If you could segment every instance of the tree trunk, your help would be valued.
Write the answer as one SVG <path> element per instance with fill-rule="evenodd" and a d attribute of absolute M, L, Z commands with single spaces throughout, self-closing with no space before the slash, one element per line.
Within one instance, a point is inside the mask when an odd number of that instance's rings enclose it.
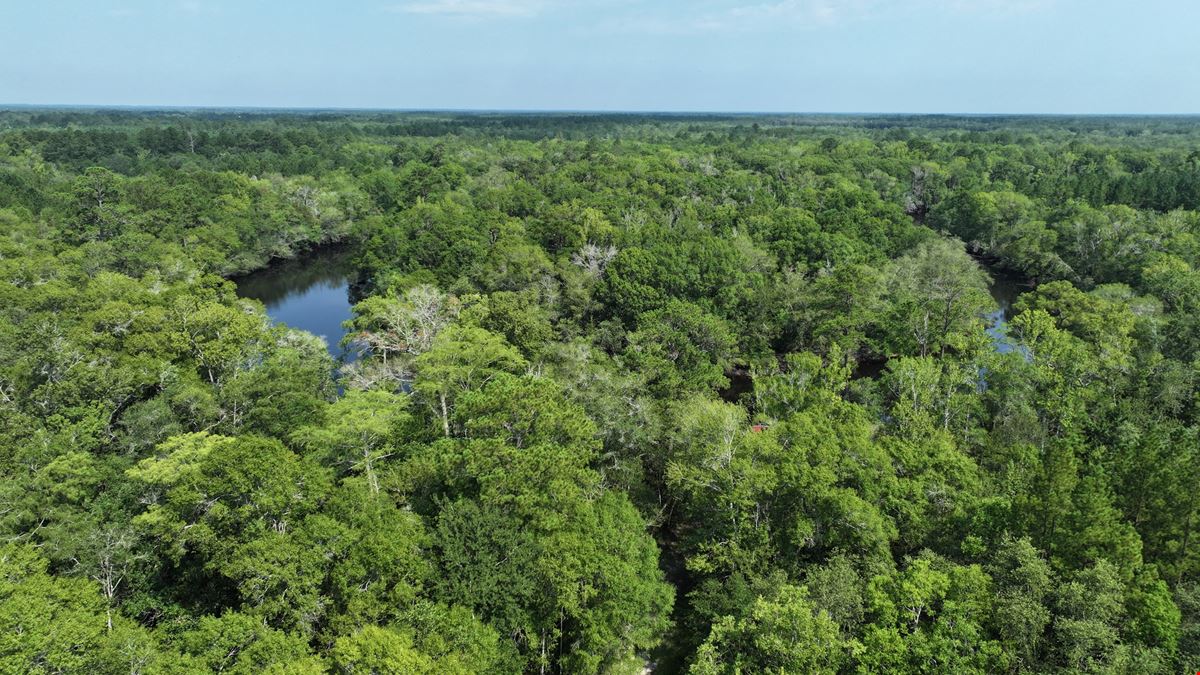
<path fill-rule="evenodd" d="M 443 429 L 445 437 L 450 437 L 450 429 L 448 419 L 448 406 L 446 396 L 443 392 L 440 396 L 441 413 Z"/>

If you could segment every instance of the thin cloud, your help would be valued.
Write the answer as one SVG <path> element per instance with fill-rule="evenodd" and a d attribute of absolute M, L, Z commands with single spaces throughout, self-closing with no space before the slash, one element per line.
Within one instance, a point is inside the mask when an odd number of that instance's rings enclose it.
<path fill-rule="evenodd" d="M 737 19 L 764 19 L 800 21 L 828 23 L 861 13 L 872 3 L 863 0 L 783 0 L 779 1 L 733 7 L 727 11 L 728 16 Z"/>
<path fill-rule="evenodd" d="M 773 0 L 775 1 L 745 4 L 705 3 L 706 9 L 696 12 L 649 12 L 615 22 L 614 27 L 621 31 L 661 34 L 684 34 L 751 31 L 766 27 L 814 27 L 836 23 L 865 14 L 872 2 L 868 0 Z"/>
<path fill-rule="evenodd" d="M 1056 0 L 942 0 L 941 4 L 951 10 L 962 12 L 975 12 L 1001 14 L 1009 14 L 1026 13 L 1049 9 L 1055 4 Z"/>
<path fill-rule="evenodd" d="M 548 7 L 548 3 L 543 0 L 427 0 L 419 2 L 413 2 L 395 6 L 389 9 L 402 13 L 467 17 L 495 17 L 500 16 L 523 17 L 535 16 Z"/>
<path fill-rule="evenodd" d="M 1058 0 L 770 0 L 765 2 L 751 3 L 712 2 L 698 3 L 704 10 L 691 12 L 669 11 L 648 11 L 609 23 L 608 27 L 619 32 L 662 34 L 691 34 L 733 32 L 751 32 L 775 29 L 812 29 L 866 20 L 879 19 L 910 12 L 947 12 L 997 15 L 1027 13 L 1051 7 Z"/>
<path fill-rule="evenodd" d="M 186 14 L 197 16 L 212 16 L 224 13 L 224 8 L 219 4 L 205 0 L 179 0 L 175 6 L 177 11 Z"/>
<path fill-rule="evenodd" d="M 644 4 L 646 0 L 411 0 L 404 3 L 385 7 L 387 11 L 410 14 L 433 15 L 467 18 L 534 17 L 553 12 L 570 18 L 573 12 L 580 12 L 601 9 L 605 11 L 619 12 L 622 7 Z"/>

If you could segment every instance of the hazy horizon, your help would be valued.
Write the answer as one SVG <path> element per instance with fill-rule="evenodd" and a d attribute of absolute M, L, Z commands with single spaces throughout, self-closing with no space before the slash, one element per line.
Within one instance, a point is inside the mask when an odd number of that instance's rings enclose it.
<path fill-rule="evenodd" d="M 1059 118 L 1084 117 L 1107 118 L 1155 118 L 1172 117 L 1179 118 L 1200 117 L 1200 112 L 1051 112 L 1029 111 L 1000 112 L 978 111 L 923 111 L 879 110 L 875 111 L 803 110 L 628 109 L 506 108 L 454 108 L 322 106 L 273 106 L 230 104 L 226 105 L 49 103 L 0 102 L 0 111 L 21 109 L 42 110 L 58 109 L 88 111 L 122 110 L 150 112 L 199 111 L 226 112 L 330 112 L 467 115 L 480 114 L 543 115 L 647 115 L 651 116 L 746 117 L 772 116 L 791 117 L 871 117 L 875 116 L 938 117 L 1036 117 Z"/>
<path fill-rule="evenodd" d="M 877 114 L 1186 115 L 1200 113 L 1200 91 L 1190 68 L 1200 54 L 1193 27 L 1200 22 L 1200 5 L 1152 0 L 1133 6 L 1111 0 L 760 0 L 756 2 L 608 0 L 389 0 L 349 3 L 207 0 L 126 0 L 101 6 L 79 0 L 51 0 L 9 9 L 7 39 L 0 47 L 0 102 L 38 106 L 400 110 L 409 111 L 646 112 L 804 114 Z"/>

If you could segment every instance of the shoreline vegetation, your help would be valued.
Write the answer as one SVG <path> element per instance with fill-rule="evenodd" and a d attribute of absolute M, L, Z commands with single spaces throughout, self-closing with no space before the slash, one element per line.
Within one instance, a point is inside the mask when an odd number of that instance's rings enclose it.
<path fill-rule="evenodd" d="M 0 672 L 195 673 L 556 673 L 1177 672 L 1200 667 L 1200 498 L 1200 117 L 571 113 L 92 109 L 16 107 L 0 111 L 0 630 Z M 263 308 L 326 278 L 316 258 L 343 249 L 352 306 L 345 345 L 363 356 L 341 366 L 314 335 L 282 326 Z M 328 314 L 318 295 L 301 312 Z"/>

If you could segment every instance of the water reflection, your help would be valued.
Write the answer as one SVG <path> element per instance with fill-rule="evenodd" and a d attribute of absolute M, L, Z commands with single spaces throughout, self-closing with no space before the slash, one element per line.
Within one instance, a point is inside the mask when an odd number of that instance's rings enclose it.
<path fill-rule="evenodd" d="M 1012 315 L 1012 306 L 1020 294 L 1031 289 L 1031 285 L 1018 277 L 996 270 L 991 270 L 992 280 L 989 291 L 998 306 L 997 310 L 986 315 L 985 319 L 988 326 L 986 330 L 997 353 L 1004 354 L 1016 351 L 1028 356 L 1027 349 L 1008 335 L 1008 320 Z"/>
<path fill-rule="evenodd" d="M 265 269 L 234 279 L 239 297 L 256 299 L 263 303 L 269 316 L 276 322 L 323 337 L 334 359 L 353 361 L 355 352 L 341 349 L 340 342 L 345 333 L 341 323 L 351 318 L 349 291 L 351 272 L 348 253 L 345 249 L 330 247 L 291 260 L 277 261 Z"/>

